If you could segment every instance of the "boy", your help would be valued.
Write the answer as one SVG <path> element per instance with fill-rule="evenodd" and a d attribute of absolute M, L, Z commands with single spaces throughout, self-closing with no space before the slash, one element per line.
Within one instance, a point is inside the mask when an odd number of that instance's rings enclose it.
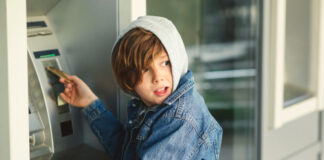
<path fill-rule="evenodd" d="M 105 148 L 109 155 L 115 159 L 165 159 L 170 160 L 191 159 L 195 160 L 200 159 L 207 159 L 218 160 L 220 151 L 222 135 L 222 129 L 209 112 L 202 97 L 199 94 L 194 87 L 194 79 L 191 71 L 188 71 L 188 60 L 184 45 L 180 36 L 174 25 L 168 20 L 162 17 L 147 16 L 139 18 L 126 27 L 117 39 L 112 52 L 112 67 L 118 83 L 123 91 L 130 94 L 134 97 L 128 104 L 128 124 L 124 127 L 106 108 L 98 98 L 82 80 L 75 76 L 67 76 L 72 82 L 68 83 L 61 79 L 59 80 L 66 85 L 65 91 L 60 95 L 63 99 L 72 105 L 82 107 L 84 113 L 90 122 L 91 128 Z"/>

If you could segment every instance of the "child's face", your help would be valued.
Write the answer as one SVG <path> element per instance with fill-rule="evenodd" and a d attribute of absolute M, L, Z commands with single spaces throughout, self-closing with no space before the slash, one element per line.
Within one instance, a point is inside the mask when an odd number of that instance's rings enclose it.
<path fill-rule="evenodd" d="M 171 66 L 168 55 L 165 51 L 162 51 L 162 53 L 154 58 L 152 62 L 148 68 L 146 68 L 142 71 L 143 73 L 142 81 L 135 86 L 135 91 L 141 98 L 144 103 L 149 107 L 156 105 L 162 104 L 162 103 L 171 93 L 173 89 L 173 80 L 172 75 Z"/>

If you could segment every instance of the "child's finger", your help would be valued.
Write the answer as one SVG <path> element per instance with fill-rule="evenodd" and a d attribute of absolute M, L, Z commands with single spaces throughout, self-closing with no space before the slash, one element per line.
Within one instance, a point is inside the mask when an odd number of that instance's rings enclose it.
<path fill-rule="evenodd" d="M 60 94 L 60 95 L 62 99 L 68 103 L 71 103 L 71 99 L 63 93 Z"/>
<path fill-rule="evenodd" d="M 67 88 L 65 88 L 63 92 L 62 92 L 65 96 L 70 97 L 69 95 L 71 91 Z"/>
<path fill-rule="evenodd" d="M 74 75 L 70 75 L 66 74 L 66 77 L 71 81 L 79 80 L 78 79 L 78 77 Z"/>
<path fill-rule="evenodd" d="M 64 78 L 60 78 L 59 80 L 60 82 L 65 84 L 66 83 L 67 83 Z"/>
<path fill-rule="evenodd" d="M 69 91 L 69 97 L 74 100 L 76 96 L 76 92 L 73 88 L 70 93 Z"/>
<path fill-rule="evenodd" d="M 59 78 L 59 82 L 64 84 L 64 79 L 63 78 Z"/>
<path fill-rule="evenodd" d="M 66 87 L 64 90 L 65 93 L 68 93 L 72 90 L 70 88 Z"/>
<path fill-rule="evenodd" d="M 77 76 L 73 75 L 71 76 L 67 76 L 68 79 L 72 81 L 74 85 L 79 85 L 84 82 Z"/>
<path fill-rule="evenodd" d="M 67 91 L 67 96 L 71 97 L 72 91 L 72 89 L 67 88 L 68 90 L 67 89 L 68 93 Z"/>
<path fill-rule="evenodd" d="M 71 80 L 69 81 L 65 80 L 67 79 L 61 77 L 60 79 L 59 77 L 59 81 L 64 84 L 66 85 L 67 84 L 72 84 L 73 82 L 73 80 L 72 79 L 68 77 L 68 80 Z"/>
<path fill-rule="evenodd" d="M 68 83 L 64 85 L 66 86 L 64 87 L 68 88 L 72 88 L 72 84 L 70 83 Z"/>

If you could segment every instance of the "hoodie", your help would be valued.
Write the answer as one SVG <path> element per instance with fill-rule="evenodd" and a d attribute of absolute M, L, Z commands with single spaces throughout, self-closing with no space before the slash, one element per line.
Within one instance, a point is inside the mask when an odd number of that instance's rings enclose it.
<path fill-rule="evenodd" d="M 171 21 L 167 19 L 162 17 L 152 16 L 143 16 L 132 22 L 132 23 L 122 30 L 116 41 L 112 50 L 114 49 L 118 41 L 129 31 L 134 28 L 139 27 L 143 28 L 151 32 L 157 36 L 160 40 L 167 52 L 169 57 L 172 68 L 173 84 L 173 91 L 175 91 L 178 85 L 181 78 L 188 70 L 188 58 L 183 41 L 179 33 L 174 25 Z"/>

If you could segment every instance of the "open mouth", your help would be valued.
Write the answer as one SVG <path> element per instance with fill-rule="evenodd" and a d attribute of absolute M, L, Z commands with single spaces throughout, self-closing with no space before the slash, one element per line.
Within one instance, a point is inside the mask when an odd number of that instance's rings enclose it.
<path fill-rule="evenodd" d="M 154 93 L 158 96 L 162 96 L 166 95 L 169 89 L 169 87 L 163 87 L 161 88 L 160 88 L 154 91 Z"/>

